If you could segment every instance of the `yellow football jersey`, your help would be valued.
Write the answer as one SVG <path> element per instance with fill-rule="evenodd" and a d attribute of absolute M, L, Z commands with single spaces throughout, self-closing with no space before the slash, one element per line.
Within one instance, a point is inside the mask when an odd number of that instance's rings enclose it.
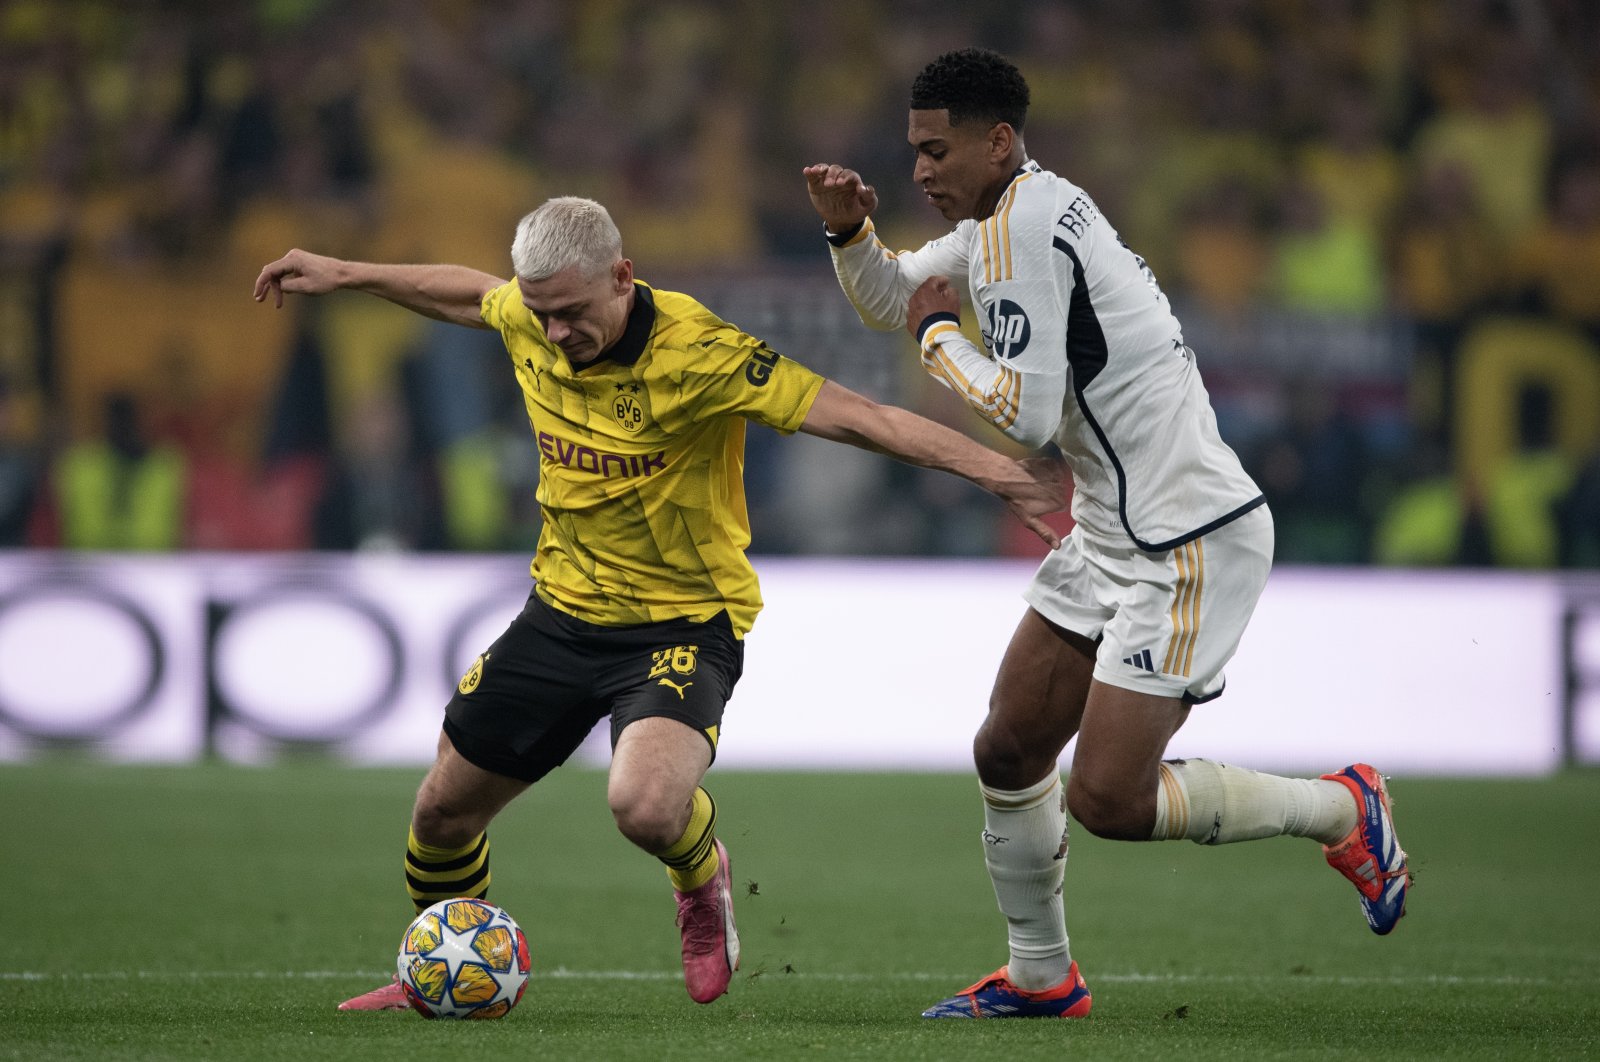
<path fill-rule="evenodd" d="M 622 338 L 595 361 L 575 368 L 547 337 L 512 281 L 484 295 L 481 319 L 500 332 L 512 359 L 541 458 L 538 493 L 544 524 L 531 567 L 538 594 L 553 606 L 594 624 L 624 626 L 681 618 L 704 621 L 725 608 L 737 635 L 748 632 L 762 604 L 757 579 L 744 553 L 750 539 L 743 481 L 745 419 L 749 418 L 789 434 L 801 426 L 824 379 L 718 318 L 690 297 L 636 282 L 634 306 Z"/>

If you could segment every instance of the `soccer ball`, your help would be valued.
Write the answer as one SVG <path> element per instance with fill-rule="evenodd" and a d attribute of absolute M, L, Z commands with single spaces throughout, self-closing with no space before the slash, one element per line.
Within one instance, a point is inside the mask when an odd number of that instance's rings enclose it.
<path fill-rule="evenodd" d="M 399 982 L 411 1007 L 427 1018 L 500 1018 L 509 1012 L 522 997 L 531 968 L 528 944 L 522 930 L 506 911 L 481 899 L 459 898 L 435 903 L 413 919 L 401 940 L 397 962 Z"/>

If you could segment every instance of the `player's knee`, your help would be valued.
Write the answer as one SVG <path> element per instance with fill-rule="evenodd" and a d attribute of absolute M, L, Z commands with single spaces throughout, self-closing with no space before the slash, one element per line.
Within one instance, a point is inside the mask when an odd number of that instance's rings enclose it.
<path fill-rule="evenodd" d="M 483 815 L 468 808 L 441 800 L 424 790 L 419 794 L 412 813 L 411 831 L 420 843 L 443 848 L 456 848 L 471 842 L 487 826 Z"/>
<path fill-rule="evenodd" d="M 684 826 L 682 810 L 643 790 L 634 789 L 626 793 L 613 794 L 609 799 L 610 809 L 619 831 L 630 841 L 647 852 L 654 853 L 664 851 L 678 841 L 683 832 Z"/>
<path fill-rule="evenodd" d="M 1150 838 L 1154 825 L 1154 808 L 1120 787 L 1093 784 L 1075 774 L 1069 778 L 1067 789 L 1067 806 L 1071 817 L 1091 833 L 1102 838 L 1118 840 L 1146 840 Z"/>
<path fill-rule="evenodd" d="M 1020 790 L 1035 784 L 1055 766 L 1055 756 L 1042 749 L 1037 741 L 1031 741 L 996 722 L 992 716 L 980 728 L 973 742 L 974 762 L 983 785 L 1002 790 Z"/>

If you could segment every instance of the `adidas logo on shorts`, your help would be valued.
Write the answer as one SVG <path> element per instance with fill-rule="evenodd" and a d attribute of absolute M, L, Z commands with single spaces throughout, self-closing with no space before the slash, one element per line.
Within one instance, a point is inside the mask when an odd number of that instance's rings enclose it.
<path fill-rule="evenodd" d="M 1155 671 L 1151 654 L 1147 648 L 1121 660 L 1125 664 L 1154 673 Z"/>

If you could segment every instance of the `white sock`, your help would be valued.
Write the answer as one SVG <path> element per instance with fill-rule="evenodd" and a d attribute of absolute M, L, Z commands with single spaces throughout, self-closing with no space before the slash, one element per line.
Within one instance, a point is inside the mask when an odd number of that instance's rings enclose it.
<path fill-rule="evenodd" d="M 1027 990 L 1042 990 L 1062 982 L 1071 965 L 1062 894 L 1067 848 L 1067 822 L 1064 791 L 1058 774 L 1053 771 L 1044 780 L 1022 791 L 1003 791 L 981 786 L 985 807 L 984 853 L 999 907 L 1007 920 L 1010 952 L 1009 973 L 1014 985 Z"/>
<path fill-rule="evenodd" d="M 1163 761 L 1160 766 L 1156 823 L 1151 837 L 1158 840 L 1187 838 L 1201 844 L 1213 845 L 1283 835 L 1311 837 L 1326 845 L 1338 843 L 1356 827 L 1359 815 L 1353 796 L 1345 785 L 1331 780 L 1283 778 L 1200 759 Z"/>

